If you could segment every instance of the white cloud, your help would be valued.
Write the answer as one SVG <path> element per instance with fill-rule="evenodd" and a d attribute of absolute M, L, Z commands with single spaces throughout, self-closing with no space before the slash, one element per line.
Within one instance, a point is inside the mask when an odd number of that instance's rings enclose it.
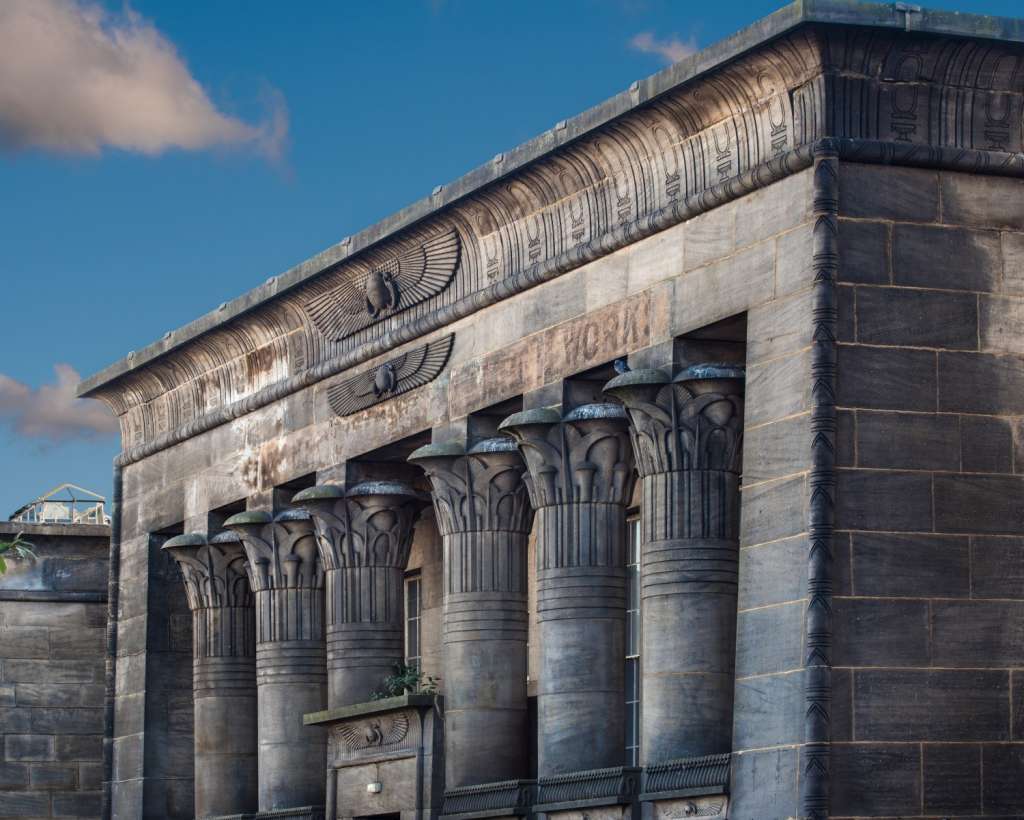
<path fill-rule="evenodd" d="M 264 124 L 249 124 L 219 111 L 192 75 L 174 47 L 153 25 L 130 10 L 116 16 L 85 0 L 0 0 L 0 147 L 13 151 L 34 148 L 63 153 L 97 155 L 105 146 L 154 156 L 170 149 L 199 150 L 219 146 L 246 146 L 274 160 L 281 156 L 287 133 L 287 113 L 280 92 L 266 94 L 269 114 Z"/>
<path fill-rule="evenodd" d="M 41 439 L 52 443 L 73 439 L 95 438 L 116 433 L 120 429 L 116 419 L 105 406 L 95 401 L 76 398 L 75 391 L 81 377 L 69 364 L 55 364 L 55 381 L 51 384 L 45 384 L 36 389 L 0 373 L 0 422 L 9 425 L 15 433 L 27 438 Z"/>
<path fill-rule="evenodd" d="M 675 63 L 697 52 L 698 46 L 694 35 L 684 42 L 674 35 L 667 39 L 659 39 L 651 32 L 640 32 L 630 39 L 629 44 L 632 49 L 644 53 L 657 55 L 669 63 Z"/>

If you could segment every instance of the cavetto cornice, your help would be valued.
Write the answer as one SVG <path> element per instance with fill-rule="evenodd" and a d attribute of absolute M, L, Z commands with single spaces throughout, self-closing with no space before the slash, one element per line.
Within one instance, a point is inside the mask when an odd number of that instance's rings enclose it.
<path fill-rule="evenodd" d="M 794 4 L 511 151 L 381 223 L 341 243 L 85 381 L 79 392 L 106 401 L 121 419 L 124 463 L 137 460 L 442 328 L 460 318 L 810 165 L 815 144 L 828 139 L 843 159 L 956 168 L 991 173 L 1024 174 L 1024 22 L 929 11 L 901 11 L 892 5 L 819 1 Z"/>

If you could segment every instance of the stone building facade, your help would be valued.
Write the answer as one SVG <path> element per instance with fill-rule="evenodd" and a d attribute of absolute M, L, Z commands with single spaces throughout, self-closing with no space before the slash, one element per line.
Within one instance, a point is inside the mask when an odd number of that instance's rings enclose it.
<path fill-rule="evenodd" d="M 1018 817 L 1024 810 L 1024 748 L 1020 669 L 1024 664 L 1024 449 L 1024 26 L 1017 22 L 837 1 L 796 3 L 531 141 L 85 381 L 80 393 L 108 402 L 122 422 L 112 560 L 119 581 L 105 811 L 119 818 L 217 816 L 660 818 Z M 373 700 L 390 669 L 403 660 L 440 679 L 440 688 Z"/>
<path fill-rule="evenodd" d="M 29 524 L 0 521 L 0 538 L 11 538 L 20 531 L 33 544 L 37 561 L 8 561 L 8 571 L 0 577 L 0 785 L 0 818 L 100 817 L 102 803 L 108 567 L 110 527 L 100 524 Z"/>

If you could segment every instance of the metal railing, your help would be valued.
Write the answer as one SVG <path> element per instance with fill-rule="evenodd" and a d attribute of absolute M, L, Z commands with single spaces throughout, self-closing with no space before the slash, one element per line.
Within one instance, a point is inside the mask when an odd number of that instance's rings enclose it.
<path fill-rule="evenodd" d="M 8 519 L 13 522 L 32 524 L 109 524 L 111 519 L 105 511 L 105 497 L 71 483 L 64 483 L 17 509 Z"/>

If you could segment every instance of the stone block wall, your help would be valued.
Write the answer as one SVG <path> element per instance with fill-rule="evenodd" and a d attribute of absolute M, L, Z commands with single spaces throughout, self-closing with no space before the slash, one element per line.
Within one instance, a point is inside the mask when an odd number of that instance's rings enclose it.
<path fill-rule="evenodd" d="M 8 562 L 9 572 L 0 577 L 0 817 L 33 818 L 68 817 L 99 817 L 101 808 L 107 578 L 109 527 L 97 525 L 23 525 L 0 522 L 0 537 L 7 537 L 22 529 L 36 548 L 38 562 Z"/>
<path fill-rule="evenodd" d="M 1024 181 L 965 174 L 842 163 L 841 190 L 838 382 L 838 475 L 835 555 L 832 810 L 835 817 L 1016 817 L 1024 806 L 1024 723 L 1021 719 L 1024 654 L 1024 425 Z"/>
<path fill-rule="evenodd" d="M 118 695 L 113 713 L 116 732 L 113 742 L 112 781 L 149 816 L 183 818 L 193 817 L 194 730 L 193 725 L 191 619 L 179 570 L 170 555 L 160 552 L 169 535 L 164 533 L 122 539 L 116 673 Z"/>
<path fill-rule="evenodd" d="M 737 224 L 748 223 L 748 212 L 774 212 L 778 233 L 759 258 L 744 260 L 748 275 L 757 282 L 759 267 L 771 275 L 770 298 L 755 301 L 747 311 L 747 371 L 745 405 L 734 716 L 733 721 L 733 802 L 729 815 L 739 818 L 785 817 L 798 814 L 798 764 L 802 733 L 803 678 L 802 623 L 806 600 L 807 513 L 809 454 L 811 297 L 810 250 L 811 246 L 810 179 L 795 177 L 761 190 L 735 204 Z M 709 221 L 720 217 L 718 210 L 698 218 Z"/>

